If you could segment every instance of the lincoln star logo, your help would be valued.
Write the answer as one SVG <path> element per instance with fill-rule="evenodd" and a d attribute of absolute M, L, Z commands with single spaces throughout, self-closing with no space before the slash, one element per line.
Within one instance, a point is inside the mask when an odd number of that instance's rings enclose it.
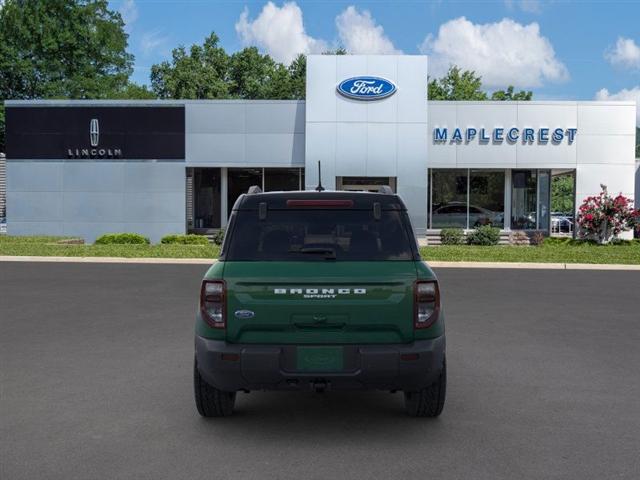
<path fill-rule="evenodd" d="M 383 78 L 370 76 L 363 76 L 350 78 L 343 81 L 337 86 L 337 91 L 342 95 L 346 97 L 358 100 L 379 100 L 391 96 L 396 92 L 397 88 L 394 83 Z"/>
<path fill-rule="evenodd" d="M 92 118 L 89 123 L 89 143 L 91 148 L 87 148 L 86 146 L 71 148 L 67 148 L 67 157 L 70 158 L 122 158 L 122 149 L 118 147 L 106 146 L 98 147 L 100 143 L 100 133 L 99 120 L 96 118 Z"/>
<path fill-rule="evenodd" d="M 320 288 L 274 288 L 274 294 L 279 295 L 299 295 L 306 299 L 321 298 L 325 298 L 332 299 L 338 296 L 349 295 L 363 295 L 367 292 L 365 288 L 329 288 L 322 287 Z"/>
<path fill-rule="evenodd" d="M 90 124 L 90 143 L 92 147 L 97 147 L 99 143 L 99 126 L 98 119 L 93 118 L 95 119 L 91 119 Z"/>

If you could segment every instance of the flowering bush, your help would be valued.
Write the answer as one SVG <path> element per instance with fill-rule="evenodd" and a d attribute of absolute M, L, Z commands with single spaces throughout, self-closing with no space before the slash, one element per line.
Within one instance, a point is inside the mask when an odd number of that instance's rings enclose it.
<path fill-rule="evenodd" d="M 615 197 L 609 196 L 606 185 L 601 185 L 602 190 L 598 196 L 587 197 L 579 208 L 577 222 L 580 227 L 580 237 L 593 239 L 602 244 L 608 243 L 613 238 L 617 237 L 620 233 L 640 226 L 640 210 L 634 209 L 632 200 L 620 194 Z"/>

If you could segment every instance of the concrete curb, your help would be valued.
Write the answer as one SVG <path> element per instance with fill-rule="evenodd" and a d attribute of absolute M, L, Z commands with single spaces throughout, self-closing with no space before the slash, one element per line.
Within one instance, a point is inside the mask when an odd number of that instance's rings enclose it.
<path fill-rule="evenodd" d="M 542 269 L 565 270 L 581 270 L 640 271 L 640 265 L 626 264 L 595 264 L 561 263 L 493 262 L 452 262 L 432 261 L 427 264 L 434 268 L 474 268 L 497 269 Z M 216 262 L 216 259 L 179 258 L 132 258 L 110 257 L 66 257 L 44 256 L 0 256 L 0 262 L 38 262 L 61 263 L 99 263 L 134 264 L 205 264 L 210 265 Z"/>
<path fill-rule="evenodd" d="M 210 265 L 216 261 L 216 259 L 179 258 L 133 258 L 111 257 L 71 257 L 49 256 L 0 256 L 0 262 L 28 262 L 63 263 L 109 263 L 132 264 L 206 264 Z"/>
<path fill-rule="evenodd" d="M 497 269 L 543 269 L 566 270 L 601 270 L 640 271 L 640 265 L 628 264 L 591 264 L 569 263 L 534 263 L 520 262 L 516 263 L 512 262 L 443 262 L 434 261 L 427 262 L 430 267 L 437 268 L 474 268 Z"/>

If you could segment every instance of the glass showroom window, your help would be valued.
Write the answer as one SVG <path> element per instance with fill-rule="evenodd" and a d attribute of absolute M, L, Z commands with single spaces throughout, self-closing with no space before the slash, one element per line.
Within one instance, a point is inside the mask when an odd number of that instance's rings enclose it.
<path fill-rule="evenodd" d="M 517 230 L 534 230 L 537 226 L 537 170 L 514 170 L 512 173 L 512 188 L 511 211 L 511 228 Z"/>
<path fill-rule="evenodd" d="M 548 231 L 550 227 L 550 170 L 512 170 L 511 227 L 513 229 L 534 230 L 538 229 Z"/>
<path fill-rule="evenodd" d="M 476 228 L 483 225 L 491 225 L 495 227 L 504 228 L 504 221 L 505 175 L 504 171 L 471 170 L 469 180 L 469 228 Z"/>
<path fill-rule="evenodd" d="M 264 168 L 264 191 L 291 191 L 300 190 L 302 185 L 301 180 L 301 168 Z"/>
<path fill-rule="evenodd" d="M 227 176 L 228 192 L 228 202 L 227 206 L 229 216 L 235 202 L 240 195 L 246 193 L 250 186 L 256 185 L 261 187 L 263 176 L 263 168 L 229 168 Z"/>
<path fill-rule="evenodd" d="M 504 228 L 505 182 L 505 171 L 455 169 L 431 169 L 430 174 L 430 193 L 429 197 L 430 227 L 434 229 L 451 228 L 476 228 L 483 225 L 492 225 L 499 228 Z"/>
<path fill-rule="evenodd" d="M 447 228 L 467 228 L 468 181 L 468 170 L 452 169 L 432 169 L 430 177 L 430 228 L 438 229 Z"/>
<path fill-rule="evenodd" d="M 193 219 L 192 227 L 194 230 L 202 233 L 208 230 L 220 228 L 221 220 L 220 210 L 221 198 L 221 173 L 219 168 L 194 168 L 192 176 L 193 201 L 192 205 Z"/>

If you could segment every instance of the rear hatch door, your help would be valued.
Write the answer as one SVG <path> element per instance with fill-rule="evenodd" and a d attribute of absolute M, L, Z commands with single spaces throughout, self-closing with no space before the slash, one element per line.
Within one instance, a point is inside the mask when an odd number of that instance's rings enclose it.
<path fill-rule="evenodd" d="M 413 261 L 301 262 L 254 262 L 225 262 L 224 275 L 227 285 L 227 341 L 234 343 L 288 344 L 336 344 L 405 343 L 413 340 L 413 287 L 417 274 Z"/>

